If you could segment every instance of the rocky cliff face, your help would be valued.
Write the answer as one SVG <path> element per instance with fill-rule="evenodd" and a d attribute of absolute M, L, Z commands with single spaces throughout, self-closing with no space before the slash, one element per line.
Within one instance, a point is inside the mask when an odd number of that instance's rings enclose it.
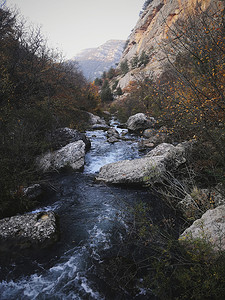
<path fill-rule="evenodd" d="M 86 49 L 77 54 L 71 61 L 77 61 L 79 64 L 81 70 L 86 78 L 91 81 L 98 77 L 101 77 L 104 71 L 108 71 L 111 67 L 115 67 L 121 58 L 125 43 L 125 41 L 121 40 L 109 40 L 104 44 L 96 48 L 92 48 Z"/>
<path fill-rule="evenodd" d="M 202 11 L 204 11 L 215 4 L 223 1 L 215 0 L 152 0 L 142 13 L 127 42 L 127 45 L 121 58 L 120 63 L 127 60 L 131 70 L 124 76 L 119 79 L 119 84 L 121 88 L 126 87 L 130 81 L 134 81 L 140 79 L 144 76 L 151 76 L 155 78 L 159 77 L 162 73 L 165 65 L 166 57 L 161 48 L 161 44 L 167 37 L 169 29 L 174 24 L 181 18 L 185 18 L 185 14 L 189 13 L 193 14 L 198 5 Z M 140 65 L 134 68 L 131 67 L 134 57 L 140 58 L 144 52 L 148 57 L 148 63 L 144 65 Z"/>

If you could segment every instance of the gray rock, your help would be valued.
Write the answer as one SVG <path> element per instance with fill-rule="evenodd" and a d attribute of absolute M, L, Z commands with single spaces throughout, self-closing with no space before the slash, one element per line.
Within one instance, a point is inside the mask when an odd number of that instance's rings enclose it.
<path fill-rule="evenodd" d="M 173 144 L 163 143 L 159 145 L 149 152 L 146 156 L 149 157 L 161 157 L 164 163 L 167 167 L 167 169 L 171 170 L 175 169 L 180 165 L 186 162 L 186 157 L 192 145 L 192 142 L 184 142 L 179 144 L 176 146 L 171 145 Z"/>
<path fill-rule="evenodd" d="M 154 143 L 151 143 L 147 140 L 145 140 L 141 139 L 138 143 L 138 147 L 139 149 L 137 150 L 141 151 L 145 151 L 150 149 L 149 148 L 151 149 L 155 147 Z"/>
<path fill-rule="evenodd" d="M 107 136 L 110 137 L 115 136 L 113 137 L 119 138 L 120 136 L 118 131 L 114 128 L 109 128 L 107 131 Z"/>
<path fill-rule="evenodd" d="M 119 141 L 119 139 L 113 136 L 110 137 L 106 140 L 110 143 L 120 142 Z"/>
<path fill-rule="evenodd" d="M 128 130 L 136 132 L 150 128 L 154 126 L 156 122 L 156 120 L 152 117 L 148 117 L 143 113 L 138 113 L 134 115 L 129 117 L 129 118 L 127 121 L 127 126 Z"/>
<path fill-rule="evenodd" d="M 220 206 L 225 204 L 225 193 L 224 188 L 222 184 L 218 184 L 216 187 L 212 187 L 207 189 L 201 189 L 196 187 L 193 189 L 191 194 L 187 194 L 178 204 L 181 209 L 185 214 L 194 210 L 198 210 L 198 204 L 201 203 L 207 208 Z"/>
<path fill-rule="evenodd" d="M 85 143 L 85 149 L 88 150 L 91 148 L 91 143 L 84 133 L 80 133 L 79 131 L 65 127 L 66 128 L 59 128 L 57 129 L 49 135 L 49 137 L 51 144 L 53 150 L 57 150 L 67 145 L 67 144 L 81 140 Z"/>
<path fill-rule="evenodd" d="M 155 145 L 154 144 L 147 141 L 148 142 L 144 143 L 144 147 L 149 148 L 154 148 Z"/>
<path fill-rule="evenodd" d="M 154 144 L 156 146 L 162 143 L 164 143 L 168 141 L 168 136 L 167 132 L 168 132 L 166 127 L 162 127 L 158 130 L 154 129 L 147 129 L 143 132 L 143 136 L 148 139 L 143 142 L 144 144 L 143 146 L 147 147 L 147 144 Z"/>
<path fill-rule="evenodd" d="M 67 168 L 70 168 L 76 171 L 77 171 L 83 168 L 84 164 L 85 150 L 85 143 L 82 141 L 78 141 L 69 144 L 59 150 L 45 154 L 42 156 L 37 158 L 37 165 L 39 169 L 43 172 L 46 172 L 59 170 Z"/>
<path fill-rule="evenodd" d="M 213 202 L 214 200 L 215 206 L 224 205 L 225 203 L 225 188 L 223 184 L 221 183 L 220 183 L 215 187 L 213 188 L 210 195 L 211 195 Z"/>
<path fill-rule="evenodd" d="M 106 123 L 104 119 L 91 113 L 88 113 L 89 117 L 89 121 L 91 128 L 91 129 L 96 130 L 105 130 L 109 129 L 109 127 Z"/>
<path fill-rule="evenodd" d="M 111 113 L 107 111 L 103 111 L 104 114 L 108 116 L 111 116 Z"/>
<path fill-rule="evenodd" d="M 54 212 L 48 211 L 50 212 L 42 212 L 31 214 L 20 215 L 7 218 L 0 220 L 0 251 L 9 251 L 17 249 L 24 249 L 32 247 L 36 247 L 45 248 L 51 245 L 58 240 L 59 236 L 59 230 L 57 221 L 57 217 Z"/>
<path fill-rule="evenodd" d="M 204 213 L 201 218 L 197 220 L 188 228 L 183 232 L 179 238 L 179 241 L 183 243 L 193 244 L 197 240 L 201 240 L 212 245 L 213 249 L 216 251 L 225 251 L 225 205 L 221 205 L 214 209 L 211 209 Z"/>
<path fill-rule="evenodd" d="M 128 160 L 120 161 L 115 163 L 107 164 L 101 168 L 99 174 L 96 179 L 97 181 L 101 181 L 112 184 L 143 184 L 149 182 L 154 183 L 161 182 L 164 174 L 168 170 L 176 169 L 178 166 L 186 161 L 186 144 L 180 144 L 175 147 L 174 145 L 164 143 L 155 148 L 142 158 L 132 160 Z"/>
<path fill-rule="evenodd" d="M 109 129 L 110 128 L 107 124 L 105 125 L 99 124 L 95 124 L 91 126 L 91 129 L 94 130 L 104 130 L 105 131 Z"/>
<path fill-rule="evenodd" d="M 107 141 L 110 143 L 114 143 L 119 141 L 120 136 L 118 132 L 115 128 L 109 128 L 107 131 L 107 138 L 108 136 Z"/>
<path fill-rule="evenodd" d="M 158 134 L 158 130 L 152 128 L 150 129 L 145 129 L 143 133 L 143 137 L 148 138 L 152 138 L 157 132 Z"/>
<path fill-rule="evenodd" d="M 103 166 L 100 170 L 99 174 L 96 179 L 97 181 L 101 181 L 112 184 L 143 184 L 147 180 L 151 180 L 155 182 L 159 181 L 160 176 L 165 170 L 163 165 L 157 158 L 153 160 L 145 157 L 146 158 L 142 158 L 133 160 L 127 160 L 121 161 Z"/>

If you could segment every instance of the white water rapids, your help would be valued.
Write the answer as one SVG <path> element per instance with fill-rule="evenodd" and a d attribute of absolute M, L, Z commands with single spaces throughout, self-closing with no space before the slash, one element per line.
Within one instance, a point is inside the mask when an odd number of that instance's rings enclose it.
<path fill-rule="evenodd" d="M 134 203 L 149 196 L 147 191 L 130 189 L 118 187 L 111 187 L 94 183 L 93 176 L 105 164 L 124 159 L 131 159 L 139 157 L 137 141 L 129 141 L 121 140 L 113 145 L 107 142 L 106 133 L 101 130 L 96 131 L 88 131 L 87 135 L 91 140 L 92 148 L 86 155 L 86 161 L 83 173 L 64 174 L 57 177 L 57 183 L 60 187 L 59 191 L 50 199 L 47 205 L 36 210 L 53 210 L 60 216 L 61 239 L 55 246 L 48 251 L 43 252 L 41 257 L 28 258 L 24 256 L 6 266 L 1 266 L 2 280 L 0 284 L 0 300 L 19 300 L 38 299 L 43 300 L 70 299 L 132 299 L 126 293 L 116 294 L 110 289 L 112 278 L 106 278 L 103 284 L 101 274 L 97 273 L 95 265 L 101 265 L 106 252 L 119 247 L 126 234 L 128 226 L 126 221 L 129 216 L 128 203 Z M 135 299 L 144 299 L 144 292 L 140 290 Z M 121 129 L 117 128 L 121 134 Z"/>

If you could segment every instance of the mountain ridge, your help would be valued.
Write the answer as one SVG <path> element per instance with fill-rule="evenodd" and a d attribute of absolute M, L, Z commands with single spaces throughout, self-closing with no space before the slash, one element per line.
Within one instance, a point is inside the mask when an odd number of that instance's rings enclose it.
<path fill-rule="evenodd" d="M 101 77 L 104 71 L 108 71 L 111 67 L 115 67 L 121 58 L 125 43 L 125 40 L 117 40 L 109 40 L 105 43 L 97 47 L 93 48 L 88 48 L 81 51 L 73 57 L 70 61 L 73 62 L 77 62 L 81 71 L 82 71 L 84 75 L 88 80 L 93 81 L 96 77 Z"/>

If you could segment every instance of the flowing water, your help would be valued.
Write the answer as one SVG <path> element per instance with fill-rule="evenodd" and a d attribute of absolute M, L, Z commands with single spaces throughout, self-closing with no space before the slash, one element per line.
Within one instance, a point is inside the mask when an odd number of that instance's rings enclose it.
<path fill-rule="evenodd" d="M 132 218 L 130 207 L 142 200 L 152 202 L 154 216 L 160 208 L 158 202 L 151 195 L 147 189 L 109 186 L 95 182 L 94 178 L 100 167 L 105 164 L 123 159 L 131 159 L 139 157 L 137 142 L 134 137 L 130 136 L 132 140 L 121 140 L 117 143 L 111 144 L 107 142 L 106 133 L 101 130 L 96 131 L 88 131 L 87 136 L 91 139 L 92 148 L 86 155 L 85 169 L 82 173 L 72 173 L 55 176 L 54 180 L 58 188 L 57 192 L 49 198 L 46 206 L 39 210 L 53 210 L 60 216 L 61 240 L 48 250 L 41 250 L 31 257 L 26 254 L 18 256 L 15 261 L 11 260 L 1 266 L 0 300 L 39 299 L 140 299 L 149 299 L 142 289 L 137 289 L 135 296 L 124 290 L 116 291 L 114 284 L 113 272 L 105 274 L 102 267 L 109 258 L 119 256 L 121 246 L 126 238 Z M 121 129 L 117 128 L 121 133 Z"/>

